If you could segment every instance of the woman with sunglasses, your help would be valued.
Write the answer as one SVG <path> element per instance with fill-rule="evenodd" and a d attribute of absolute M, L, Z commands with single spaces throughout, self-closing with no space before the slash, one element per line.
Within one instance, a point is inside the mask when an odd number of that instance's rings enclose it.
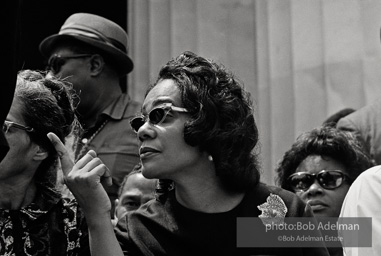
<path fill-rule="evenodd" d="M 276 168 L 278 183 L 284 189 L 294 192 L 305 202 L 311 206 L 315 216 L 322 217 L 339 217 L 341 206 L 351 184 L 357 177 L 361 173 L 373 165 L 373 162 L 353 135 L 347 132 L 336 129 L 327 125 L 316 128 L 299 136 L 290 149 L 286 152 Z M 342 248 L 328 248 L 331 255 L 342 255 Z"/>
<path fill-rule="evenodd" d="M 278 184 L 283 188 L 297 194 L 300 198 L 311 206 L 315 216 L 338 217 L 343 200 L 351 184 L 357 177 L 361 173 L 373 165 L 373 162 L 365 151 L 361 147 L 357 140 L 349 133 L 327 126 L 322 126 L 300 135 L 290 149 L 286 152 L 276 168 L 278 175 Z"/>
<path fill-rule="evenodd" d="M 312 216 L 311 210 L 295 195 L 279 188 L 267 186 L 259 182 L 259 172 L 257 162 L 256 147 L 258 140 L 258 133 L 248 92 L 244 90 L 239 80 L 221 65 L 190 52 L 186 52 L 169 62 L 162 68 L 156 81 L 148 90 L 142 106 L 142 114 L 131 120 L 131 125 L 139 140 L 139 152 L 145 178 L 159 178 L 160 187 L 157 191 L 157 198 L 143 205 L 136 212 L 127 213 L 116 225 L 116 240 L 109 218 L 110 205 L 101 185 L 102 181 L 109 182 L 108 171 L 102 168 L 92 168 L 92 163 L 98 161 L 95 152 L 89 153 L 73 166 L 63 146 L 53 134 L 48 134 L 61 156 L 61 161 L 68 186 L 83 206 L 89 226 L 92 251 L 92 255 L 134 255 L 250 255 L 254 254 L 289 255 L 327 255 L 326 248 L 321 244 L 315 248 L 243 248 L 237 247 L 237 217 L 259 217 L 262 221 L 255 231 L 254 240 L 258 240 L 264 233 L 265 219 L 305 216 Z"/>
<path fill-rule="evenodd" d="M 59 170 L 57 153 L 46 136 L 48 132 L 54 132 L 62 141 L 78 127 L 70 93 L 63 82 L 53 78 L 47 79 L 44 74 L 29 70 L 19 71 L 12 105 L 3 126 L 3 131 L 10 147 L 9 151 L 0 164 L 0 255 L 90 255 L 88 242 L 87 227 L 83 215 L 74 199 L 62 197 L 56 186 L 57 171 Z"/>

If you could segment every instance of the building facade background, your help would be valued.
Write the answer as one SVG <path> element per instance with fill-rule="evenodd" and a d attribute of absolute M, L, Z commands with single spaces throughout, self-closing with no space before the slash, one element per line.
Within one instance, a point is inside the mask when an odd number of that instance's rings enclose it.
<path fill-rule="evenodd" d="M 129 94 L 136 100 L 142 101 L 148 84 L 155 78 L 161 66 L 171 58 L 186 50 L 214 59 L 223 63 L 238 75 L 252 94 L 259 131 L 263 181 L 272 184 L 274 180 L 274 169 L 278 161 L 300 133 L 307 131 L 319 125 L 330 115 L 344 108 L 350 107 L 357 109 L 378 99 L 381 94 L 381 48 L 380 39 L 381 17 L 381 1 L 377 0 L 110 0 L 106 1 L 96 0 L 19 0 L 22 5 L 19 36 L 21 38 L 19 50 L 20 68 L 44 69 L 46 64 L 38 52 L 38 44 L 45 37 L 57 32 L 67 17 L 74 12 L 89 12 L 109 18 L 128 30 L 130 41 L 129 53 L 134 61 L 136 67 L 126 80 Z"/>

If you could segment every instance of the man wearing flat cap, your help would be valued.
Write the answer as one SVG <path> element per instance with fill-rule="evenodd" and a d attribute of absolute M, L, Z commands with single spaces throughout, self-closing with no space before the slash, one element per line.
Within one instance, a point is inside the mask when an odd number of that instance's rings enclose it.
<path fill-rule="evenodd" d="M 109 196 L 114 210 L 114 202 L 117 197 L 119 187 L 125 175 L 129 173 L 139 161 L 137 137 L 130 127 L 129 122 L 130 118 L 140 111 L 140 104 L 131 100 L 120 84 L 120 78 L 133 70 L 133 62 L 127 54 L 128 37 L 126 32 L 118 25 L 112 21 L 96 15 L 85 13 L 77 13 L 70 16 L 62 26 L 59 32 L 44 39 L 40 44 L 39 49 L 41 53 L 48 61 L 48 74 L 65 79 L 72 83 L 74 91 L 78 94 L 77 110 L 79 119 L 84 131 L 73 144 L 75 160 L 79 159 L 91 149 L 95 150 L 99 157 L 110 170 L 113 180 L 113 185 L 105 189 Z"/>

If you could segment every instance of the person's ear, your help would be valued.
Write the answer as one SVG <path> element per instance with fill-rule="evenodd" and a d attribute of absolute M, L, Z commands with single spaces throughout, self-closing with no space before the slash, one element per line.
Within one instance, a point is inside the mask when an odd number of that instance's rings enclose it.
<path fill-rule="evenodd" d="M 47 158 L 49 154 L 48 154 L 47 150 L 42 147 L 37 145 L 37 148 L 35 154 L 33 158 L 35 160 L 41 161 Z"/>
<path fill-rule="evenodd" d="M 103 70 L 105 65 L 105 63 L 103 57 L 98 54 L 93 54 L 90 59 L 91 69 L 91 74 L 95 76 L 99 75 Z"/>

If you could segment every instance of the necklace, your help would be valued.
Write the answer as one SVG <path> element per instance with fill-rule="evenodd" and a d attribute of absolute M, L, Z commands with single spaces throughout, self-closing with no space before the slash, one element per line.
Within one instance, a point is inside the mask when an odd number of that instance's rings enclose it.
<path fill-rule="evenodd" d="M 108 122 L 108 119 L 106 119 L 98 128 L 89 138 L 83 138 L 81 139 L 78 137 L 75 144 L 75 148 L 74 152 L 76 153 L 75 160 L 76 161 L 78 161 L 84 154 L 87 151 L 89 146 L 92 141 L 104 127 Z M 80 142 L 78 141 L 81 140 L 81 144 L 83 144 L 83 145 L 80 150 L 80 151 L 77 155 L 77 148 Z"/>

